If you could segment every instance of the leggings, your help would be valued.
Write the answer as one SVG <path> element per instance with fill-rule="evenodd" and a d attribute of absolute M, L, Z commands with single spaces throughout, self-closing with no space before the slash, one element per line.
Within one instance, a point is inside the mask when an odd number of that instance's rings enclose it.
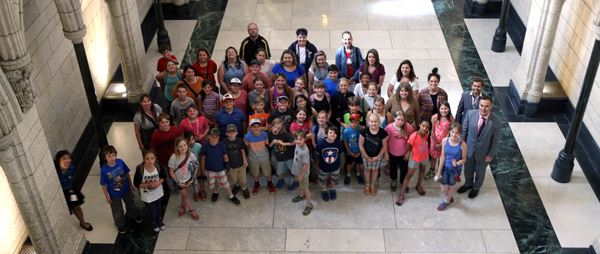
<path fill-rule="evenodd" d="M 397 173 L 398 167 L 400 170 L 400 183 L 404 183 L 405 177 L 408 171 L 408 161 L 404 160 L 403 156 L 395 156 L 391 154 L 389 154 L 390 164 L 390 176 L 393 181 L 397 180 L 398 176 L 397 177 Z"/>

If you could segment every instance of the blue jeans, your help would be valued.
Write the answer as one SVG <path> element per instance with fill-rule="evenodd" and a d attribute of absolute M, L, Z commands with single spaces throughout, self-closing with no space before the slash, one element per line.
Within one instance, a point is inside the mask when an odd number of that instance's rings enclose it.
<path fill-rule="evenodd" d="M 156 223 L 162 221 L 162 197 L 152 202 L 148 203 L 144 203 L 148 212 L 148 218 L 151 223 L 154 222 Z"/>

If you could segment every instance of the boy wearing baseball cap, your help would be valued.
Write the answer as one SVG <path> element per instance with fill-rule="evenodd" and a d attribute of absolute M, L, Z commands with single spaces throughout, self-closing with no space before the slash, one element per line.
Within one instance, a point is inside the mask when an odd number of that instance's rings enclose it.
<path fill-rule="evenodd" d="M 261 171 L 266 176 L 268 183 L 268 188 L 270 193 L 273 194 L 275 190 L 274 186 L 272 182 L 271 169 L 269 154 L 267 147 L 269 139 L 267 133 L 261 130 L 261 122 L 257 119 L 252 119 L 250 122 L 250 131 L 244 137 L 244 141 L 249 153 L 248 156 L 248 163 L 251 174 L 255 182 L 255 185 L 252 194 L 257 195 L 260 187 L 259 180 L 259 175 Z"/>
<path fill-rule="evenodd" d="M 225 143 L 219 142 L 219 139 L 221 133 L 217 128 L 212 128 L 208 135 L 209 142 L 206 142 L 202 147 L 200 152 L 201 158 L 201 168 L 203 166 L 207 175 L 210 189 L 214 191 L 211 200 L 213 204 L 217 203 L 219 194 L 215 187 L 217 180 L 220 186 L 220 187 L 225 189 L 231 201 L 237 206 L 241 206 L 241 202 L 233 195 L 228 180 L 227 174 L 230 170 L 230 164 Z M 211 159 L 207 160 L 207 157 Z"/>
<path fill-rule="evenodd" d="M 269 114 L 268 123 L 270 126 L 274 119 L 279 118 L 283 120 L 284 126 L 288 131 L 293 119 L 294 111 L 288 108 L 289 102 L 289 98 L 284 95 L 280 95 L 276 100 L 278 108 Z"/>
<path fill-rule="evenodd" d="M 239 192 L 241 183 L 241 188 L 243 192 L 244 199 L 249 199 L 250 195 L 246 185 L 247 181 L 246 173 L 247 161 L 245 149 L 245 142 L 238 136 L 238 131 L 237 127 L 233 124 L 229 124 L 226 129 L 227 133 L 227 137 L 220 141 L 226 145 L 228 157 L 230 162 L 230 167 L 231 169 L 229 173 L 231 180 L 234 184 L 232 191 L 233 195 L 235 195 Z"/>
<path fill-rule="evenodd" d="M 345 162 L 346 166 L 346 176 L 344 181 L 344 185 L 349 187 L 351 180 L 351 174 L 352 164 L 355 163 L 357 179 L 360 185 L 364 185 L 364 181 L 360 173 L 360 169 L 362 164 L 362 160 L 359 146 L 359 142 L 360 130 L 359 125 L 361 117 L 358 113 L 352 113 L 349 117 L 349 121 L 348 128 L 345 128 L 342 135 L 342 140 L 344 144 L 346 151 L 346 158 Z"/>
<path fill-rule="evenodd" d="M 238 137 L 243 137 L 243 135 L 246 131 L 246 117 L 242 111 L 234 107 L 234 99 L 231 94 L 227 94 L 223 96 L 223 104 L 224 108 L 216 114 L 215 119 L 215 126 L 220 132 L 220 139 L 226 138 L 226 129 L 229 124 L 234 124 L 238 130 L 243 130 L 243 132 L 238 132 Z"/>

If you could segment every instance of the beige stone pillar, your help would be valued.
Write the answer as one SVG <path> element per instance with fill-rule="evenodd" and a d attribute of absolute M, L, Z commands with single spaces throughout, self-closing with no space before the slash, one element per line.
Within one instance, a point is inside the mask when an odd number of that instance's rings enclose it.
<path fill-rule="evenodd" d="M 149 92 L 153 82 L 153 78 L 147 67 L 145 51 L 137 7 L 135 0 L 105 0 L 108 5 L 112 20 L 112 24 L 116 35 L 118 48 L 123 72 L 127 89 L 128 99 L 129 103 L 138 103 L 140 95 L 145 92 Z"/>
<path fill-rule="evenodd" d="M 524 114 L 527 116 L 534 116 L 536 106 L 540 101 L 542 96 L 545 83 L 545 78 L 549 63 L 561 10 L 565 0 L 533 0 L 531 7 L 530 14 L 527 26 L 528 30 L 524 42 L 520 64 L 512 79 L 520 95 L 522 100 L 527 100 Z M 530 104 L 533 112 L 527 110 Z"/>

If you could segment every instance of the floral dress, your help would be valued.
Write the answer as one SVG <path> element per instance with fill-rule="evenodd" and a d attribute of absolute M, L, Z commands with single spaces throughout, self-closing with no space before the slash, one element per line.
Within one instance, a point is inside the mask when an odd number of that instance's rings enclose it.
<path fill-rule="evenodd" d="M 441 154 L 441 149 L 440 151 L 436 150 L 434 146 L 435 146 L 433 139 L 435 138 L 437 144 L 441 143 L 443 138 L 448 136 L 449 130 L 449 128 L 454 119 L 452 116 L 449 121 L 447 121 L 443 122 L 438 120 L 434 126 L 435 130 L 435 137 L 431 135 L 430 150 L 430 154 L 432 158 L 439 158 Z"/>

